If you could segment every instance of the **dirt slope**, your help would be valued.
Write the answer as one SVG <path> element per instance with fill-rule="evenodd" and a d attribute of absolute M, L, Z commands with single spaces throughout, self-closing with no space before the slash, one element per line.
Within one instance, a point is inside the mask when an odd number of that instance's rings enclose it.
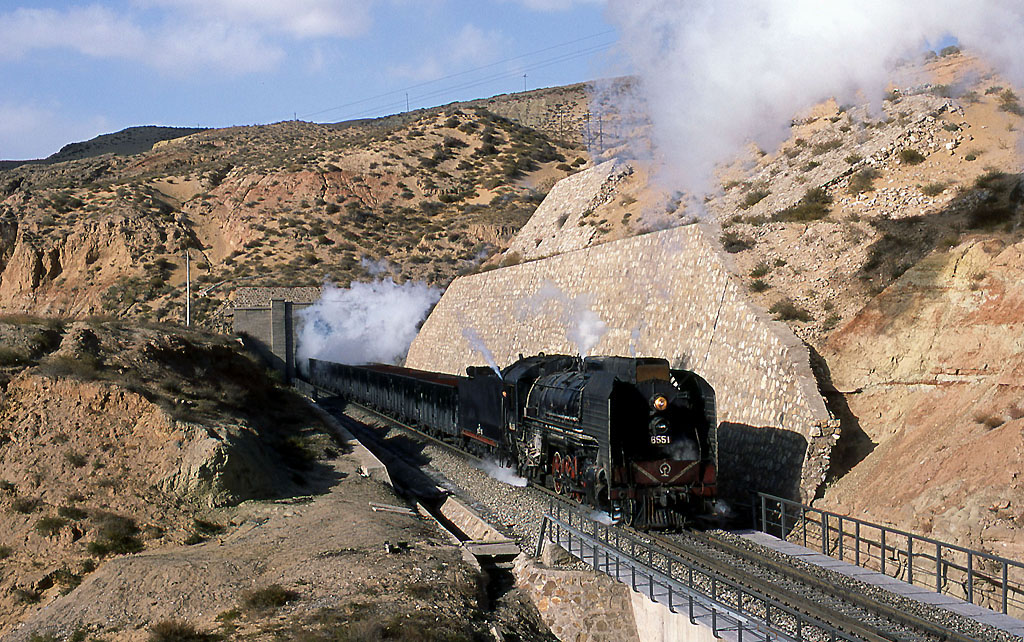
<path fill-rule="evenodd" d="M 71 323 L 0 317 L 0 561 L 0 631 L 76 586 L 109 556 L 200 539 L 219 528 L 201 521 L 210 509 L 254 498 L 282 497 L 313 492 L 312 478 L 322 475 L 320 459 L 338 451 L 317 416 L 267 376 L 267 372 L 227 339 L 162 327 L 137 328 L 114 323 Z"/>

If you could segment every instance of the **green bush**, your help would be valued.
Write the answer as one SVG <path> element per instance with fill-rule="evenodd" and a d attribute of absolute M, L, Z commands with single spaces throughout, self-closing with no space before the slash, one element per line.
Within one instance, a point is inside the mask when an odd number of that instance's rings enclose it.
<path fill-rule="evenodd" d="M 808 189 L 800 200 L 792 206 L 774 214 L 771 218 L 776 221 L 787 222 L 804 222 L 821 219 L 828 215 L 832 198 L 824 188 L 817 187 Z"/>
<path fill-rule="evenodd" d="M 24 514 L 28 514 L 35 511 L 40 506 L 41 502 L 38 498 L 18 497 L 12 503 L 10 509 L 14 512 Z"/>
<path fill-rule="evenodd" d="M 900 151 L 899 156 L 902 163 L 909 165 L 916 165 L 922 163 L 927 158 L 917 150 L 910 148 L 906 148 Z"/>
<path fill-rule="evenodd" d="M 947 182 L 933 182 L 920 187 L 920 190 L 924 195 L 932 197 L 939 195 L 947 189 L 949 185 Z"/>
<path fill-rule="evenodd" d="M 730 230 L 725 232 L 720 238 L 724 250 L 729 253 L 737 253 L 751 249 L 754 245 L 754 241 L 748 237 L 740 235 L 736 232 Z"/>
<path fill-rule="evenodd" d="M 38 534 L 50 537 L 57 535 L 63 528 L 67 524 L 67 520 L 56 516 L 47 516 L 39 519 L 35 524 L 34 528 Z"/>
<path fill-rule="evenodd" d="M 850 179 L 848 185 L 849 192 L 853 194 L 860 194 L 865 192 L 874 190 L 874 180 L 879 177 L 879 172 L 872 168 L 866 168 L 854 174 Z"/>
<path fill-rule="evenodd" d="M 138 537 L 140 530 L 134 521 L 130 518 L 110 513 L 100 515 L 96 539 L 88 544 L 87 548 L 91 554 L 99 556 L 110 554 L 121 554 L 137 552 L 143 549 L 143 545 Z"/>
<path fill-rule="evenodd" d="M 750 290 L 754 292 L 759 293 L 763 292 L 770 288 L 770 284 L 763 279 L 758 278 L 753 280 L 750 284 Z"/>
<path fill-rule="evenodd" d="M 299 594 L 294 591 L 286 589 L 278 584 L 273 584 L 264 588 L 245 591 L 242 596 L 242 604 L 247 610 L 254 611 L 271 611 L 299 598 Z"/>
<path fill-rule="evenodd" d="M 747 193 L 740 205 L 740 209 L 747 209 L 755 205 L 768 196 L 771 193 L 765 189 L 754 189 Z"/>
<path fill-rule="evenodd" d="M 211 642 L 222 639 L 219 635 L 202 632 L 188 623 L 174 620 L 164 620 L 151 625 L 149 642 Z"/>
<path fill-rule="evenodd" d="M 775 303 L 769 308 L 769 312 L 773 314 L 779 319 L 785 321 L 793 321 L 808 322 L 812 318 L 806 310 L 798 306 L 791 300 L 787 298 L 783 298 Z"/>

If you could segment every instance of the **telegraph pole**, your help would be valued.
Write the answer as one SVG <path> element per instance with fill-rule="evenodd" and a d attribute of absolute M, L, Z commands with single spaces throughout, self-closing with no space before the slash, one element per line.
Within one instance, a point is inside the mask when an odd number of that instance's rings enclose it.
<path fill-rule="evenodd" d="M 186 327 L 190 327 L 190 301 L 191 297 L 190 278 L 190 256 L 186 247 L 185 261 L 186 263 Z"/>
<path fill-rule="evenodd" d="M 527 90 L 527 75 L 525 72 L 523 75 L 523 91 L 526 92 Z"/>

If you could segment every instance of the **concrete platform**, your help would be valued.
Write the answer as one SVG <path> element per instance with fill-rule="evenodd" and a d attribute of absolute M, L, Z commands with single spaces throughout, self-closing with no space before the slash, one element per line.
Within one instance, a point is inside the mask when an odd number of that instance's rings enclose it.
<path fill-rule="evenodd" d="M 916 601 L 944 609 L 998 629 L 1011 633 L 1024 639 L 1024 621 L 969 603 L 955 597 L 938 593 L 926 587 L 910 584 L 884 574 L 829 557 L 823 554 L 765 533 L 756 531 L 745 531 L 737 534 L 755 543 L 799 559 L 807 563 L 834 571 L 871 585 L 876 586 Z"/>

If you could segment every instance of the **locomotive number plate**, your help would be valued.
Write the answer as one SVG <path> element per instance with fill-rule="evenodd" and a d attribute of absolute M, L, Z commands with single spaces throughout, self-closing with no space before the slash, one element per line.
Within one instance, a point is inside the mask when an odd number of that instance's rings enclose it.
<path fill-rule="evenodd" d="M 654 435 L 650 437 L 651 441 L 651 444 L 662 445 L 666 445 L 670 443 L 670 437 L 667 435 Z"/>

